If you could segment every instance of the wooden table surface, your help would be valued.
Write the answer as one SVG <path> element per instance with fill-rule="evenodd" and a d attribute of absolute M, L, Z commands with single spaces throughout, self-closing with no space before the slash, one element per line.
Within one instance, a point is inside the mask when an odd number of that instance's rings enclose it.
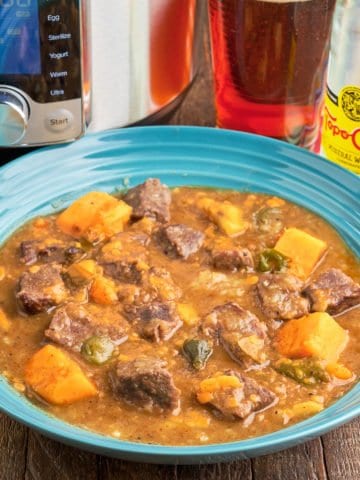
<path fill-rule="evenodd" d="M 248 460 L 235 461 L 230 463 L 198 466 L 171 466 L 139 464 L 113 459 L 81 451 L 48 439 L 37 433 L 0 414 L 0 480 L 179 480 L 349 480 L 360 480 L 360 418 L 317 439 L 279 453 Z M 213 103 L 209 53 L 207 32 L 204 32 L 203 53 L 199 74 L 195 83 L 180 108 L 168 123 L 179 124 L 213 126 L 215 119 Z"/>

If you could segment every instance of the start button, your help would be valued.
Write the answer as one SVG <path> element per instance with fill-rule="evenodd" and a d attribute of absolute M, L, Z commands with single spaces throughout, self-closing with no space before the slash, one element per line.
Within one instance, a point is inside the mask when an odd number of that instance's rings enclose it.
<path fill-rule="evenodd" d="M 48 129 L 54 132 L 61 132 L 69 128 L 73 125 L 74 118 L 72 113 L 65 109 L 57 109 L 49 114 L 46 118 L 45 122 Z"/>

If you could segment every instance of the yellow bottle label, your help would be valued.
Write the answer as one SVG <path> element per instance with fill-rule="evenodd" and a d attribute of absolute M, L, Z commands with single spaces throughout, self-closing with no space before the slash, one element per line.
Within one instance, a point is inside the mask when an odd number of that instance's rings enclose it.
<path fill-rule="evenodd" d="M 322 135 L 322 147 L 327 158 L 360 175 L 360 88 L 355 86 L 348 85 L 341 89 L 337 97 L 330 92 L 326 94 Z"/>

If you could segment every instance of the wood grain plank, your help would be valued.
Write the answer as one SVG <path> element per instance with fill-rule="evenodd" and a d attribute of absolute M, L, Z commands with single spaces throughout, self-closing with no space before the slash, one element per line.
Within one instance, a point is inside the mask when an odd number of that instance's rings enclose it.
<path fill-rule="evenodd" d="M 98 475 L 98 480 L 137 480 L 141 478 L 141 480 L 166 480 L 176 478 L 174 475 L 174 467 L 170 466 L 163 466 L 128 462 L 120 460 L 112 459 L 105 457 L 100 457 Z"/>
<path fill-rule="evenodd" d="M 177 467 L 177 472 L 176 480 L 248 480 L 252 480 L 251 461 L 249 460 L 242 460 L 235 462 L 211 465 L 191 466 L 181 466 Z"/>
<path fill-rule="evenodd" d="M 327 434 L 322 437 L 325 459 L 329 480 L 351 480 L 360 479 L 360 418 Z"/>
<path fill-rule="evenodd" d="M 290 449 L 273 454 L 257 458 L 252 460 L 254 480 L 326 480 L 327 476 L 326 471 L 321 440 L 318 438 L 314 440 Z"/>
<path fill-rule="evenodd" d="M 167 466 L 161 465 L 139 464 L 101 457 L 100 459 L 99 480 L 137 480 L 141 478 L 141 480 L 239 480 L 252 480 L 251 464 L 250 460 L 239 461 L 226 464 L 201 465 L 183 466 Z"/>
<path fill-rule="evenodd" d="M 27 464 L 26 465 L 25 480 L 97 480 L 97 456 L 59 443 L 49 439 L 34 431 L 30 431 L 28 439 Z M 16 480 L 20 480 L 19 476 Z"/>
<path fill-rule="evenodd" d="M 0 414 L 0 478 L 8 480 L 23 480 L 26 466 L 27 435 L 28 436 L 27 428 L 9 418 L 3 414 Z"/>

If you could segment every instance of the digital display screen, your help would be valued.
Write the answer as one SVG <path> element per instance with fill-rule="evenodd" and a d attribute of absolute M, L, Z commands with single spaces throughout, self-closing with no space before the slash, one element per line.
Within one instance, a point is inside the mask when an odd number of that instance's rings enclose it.
<path fill-rule="evenodd" d="M 35 75 L 41 73 L 40 40 L 39 31 L 39 19 L 38 4 L 37 0 L 0 0 L 0 75 L 4 75 L 17 74 L 22 75 L 29 74 Z"/>

